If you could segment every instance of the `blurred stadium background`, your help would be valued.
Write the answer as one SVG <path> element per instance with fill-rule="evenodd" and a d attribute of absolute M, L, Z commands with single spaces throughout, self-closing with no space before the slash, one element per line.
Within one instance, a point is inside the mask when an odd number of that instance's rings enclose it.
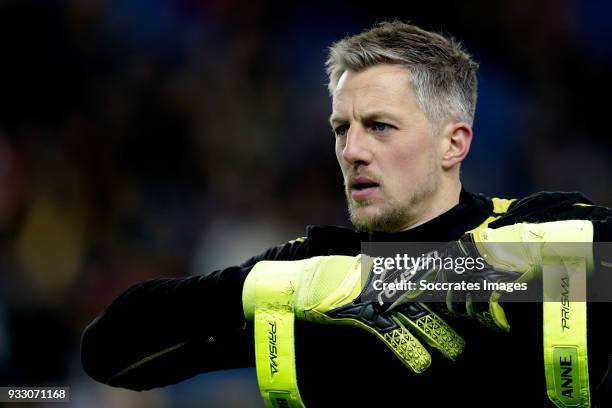
<path fill-rule="evenodd" d="M 306 224 L 347 224 L 340 176 L 333 154 L 333 141 L 327 121 L 330 110 L 323 65 L 328 44 L 384 19 L 407 19 L 425 28 L 447 32 L 459 38 L 480 62 L 480 92 L 472 151 L 463 168 L 465 186 L 472 191 L 504 196 L 521 196 L 537 190 L 579 190 L 600 204 L 612 205 L 612 142 L 610 136 L 610 100 L 612 93 L 612 2 L 592 0 L 425 2 L 326 2 L 295 5 L 261 1 L 183 0 L 2 0 L 0 12 L 0 385 L 71 385 L 74 407 L 260 406 L 253 369 L 201 375 L 177 385 L 143 393 L 118 390 L 95 383 L 79 367 L 79 335 L 84 326 L 129 285 L 149 278 L 198 274 L 241 261 L 266 248 L 301 235 Z"/>

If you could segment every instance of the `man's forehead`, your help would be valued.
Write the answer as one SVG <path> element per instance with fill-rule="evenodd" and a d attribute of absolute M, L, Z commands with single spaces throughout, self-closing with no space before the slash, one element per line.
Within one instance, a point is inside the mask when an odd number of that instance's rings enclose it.
<path fill-rule="evenodd" d="M 410 86 L 408 69 L 400 65 L 382 64 L 377 65 L 358 71 L 347 70 L 342 73 L 334 90 L 333 94 L 350 92 L 368 87 L 375 88 L 392 89 L 402 89 L 405 85 Z"/>
<path fill-rule="evenodd" d="M 342 74 L 332 95 L 332 105 L 334 114 L 340 115 L 347 109 L 371 110 L 369 109 L 379 110 L 383 109 L 396 110 L 401 107 L 406 108 L 413 100 L 408 70 L 398 65 L 378 65 L 359 72 L 347 70 Z"/>

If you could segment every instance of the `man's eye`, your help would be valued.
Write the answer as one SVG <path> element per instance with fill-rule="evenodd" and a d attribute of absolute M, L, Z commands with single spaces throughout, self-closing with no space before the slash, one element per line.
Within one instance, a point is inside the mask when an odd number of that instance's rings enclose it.
<path fill-rule="evenodd" d="M 390 126 L 384 123 L 378 122 L 373 122 L 371 126 L 372 130 L 376 132 L 383 132 L 389 129 L 390 127 Z"/>
<path fill-rule="evenodd" d="M 349 128 L 349 126 L 347 125 L 341 125 L 335 128 L 334 128 L 333 132 L 335 135 L 336 136 L 345 136 Z"/>

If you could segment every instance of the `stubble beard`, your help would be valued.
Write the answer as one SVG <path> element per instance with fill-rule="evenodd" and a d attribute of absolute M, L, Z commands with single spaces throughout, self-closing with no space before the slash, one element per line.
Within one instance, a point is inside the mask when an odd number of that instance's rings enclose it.
<path fill-rule="evenodd" d="M 359 202 L 352 199 L 349 189 L 345 187 L 345 192 L 350 220 L 357 230 L 369 232 L 398 232 L 416 223 L 420 215 L 424 210 L 423 206 L 439 189 L 441 182 L 441 175 L 434 170 L 429 175 L 423 185 L 418 189 L 404 202 L 398 202 L 390 198 L 379 204 L 379 209 L 373 214 L 364 214 L 358 210 L 374 204 L 374 200 L 367 200 Z M 380 185 L 381 191 L 384 195 L 384 186 Z"/>

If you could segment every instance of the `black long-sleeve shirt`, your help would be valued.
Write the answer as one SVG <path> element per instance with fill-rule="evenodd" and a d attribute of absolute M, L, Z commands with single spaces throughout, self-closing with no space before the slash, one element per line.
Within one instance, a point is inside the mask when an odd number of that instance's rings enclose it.
<path fill-rule="evenodd" d="M 498 218 L 488 225 L 493 228 L 520 222 L 542 222 L 569 219 L 593 220 L 596 241 L 612 242 L 612 209 L 589 205 L 589 200 L 577 193 L 539 193 L 512 203 L 506 213 L 496 213 L 492 199 L 462 191 L 459 204 L 444 214 L 411 230 L 398 233 L 365 233 L 337 227 L 310 226 L 305 237 L 268 250 L 242 264 L 205 275 L 185 278 L 157 279 L 136 285 L 126 291 L 84 330 L 82 342 L 82 361 L 85 371 L 96 380 L 115 386 L 143 390 L 175 383 L 202 372 L 254 365 L 253 326 L 244 319 L 241 301 L 243 282 L 252 267 L 261 260 L 294 260 L 323 255 L 358 255 L 363 241 L 438 242 L 455 240 L 491 217 Z M 506 308 L 511 328 L 510 333 L 495 333 L 467 320 L 449 320 L 450 324 L 466 339 L 466 348 L 459 360 L 452 363 L 432 350 L 433 364 L 423 375 L 413 375 L 373 335 L 349 326 L 322 326 L 300 321 L 296 322 L 296 355 L 300 392 L 307 406 L 414 406 L 424 405 L 439 406 L 451 401 L 458 406 L 552 406 L 546 395 L 542 343 L 542 304 L 514 304 Z M 612 349 L 605 323 L 611 308 L 609 303 L 591 303 L 588 308 L 588 339 L 589 369 L 593 401 L 600 406 L 612 406 L 612 374 L 605 376 L 612 359 Z"/>

